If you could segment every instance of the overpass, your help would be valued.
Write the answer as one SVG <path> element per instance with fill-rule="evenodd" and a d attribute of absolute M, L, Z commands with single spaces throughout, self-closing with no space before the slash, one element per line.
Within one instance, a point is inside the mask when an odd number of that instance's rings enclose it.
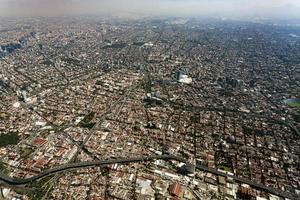
<path fill-rule="evenodd" d="M 54 174 L 66 171 L 75 169 L 93 167 L 100 166 L 104 166 L 114 164 L 125 164 L 137 162 L 147 162 L 157 160 L 172 160 L 186 163 L 186 160 L 180 157 L 172 155 L 157 155 L 153 156 L 149 156 L 130 158 L 110 159 L 108 160 L 90 161 L 76 163 L 72 163 L 63 165 L 49 169 L 45 170 L 38 174 L 34 176 L 28 178 L 22 179 L 17 179 L 0 174 L 0 184 L 7 185 L 12 185 L 14 186 L 19 185 L 23 185 L 28 184 L 34 181 L 36 181 L 44 177 Z M 196 168 L 203 171 L 230 178 L 234 180 L 239 183 L 245 183 L 253 187 L 284 198 L 294 199 L 296 200 L 300 199 L 299 195 L 291 193 L 277 189 L 265 186 L 265 185 L 243 178 L 221 172 L 213 168 L 209 168 L 201 165 L 197 165 Z"/>

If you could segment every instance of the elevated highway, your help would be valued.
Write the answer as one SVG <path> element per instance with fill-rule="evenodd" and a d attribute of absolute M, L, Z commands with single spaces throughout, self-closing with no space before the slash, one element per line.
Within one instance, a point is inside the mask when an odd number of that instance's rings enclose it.
<path fill-rule="evenodd" d="M 14 185 L 12 186 L 21 185 L 25 185 L 38 180 L 44 177 L 54 174 L 70 170 L 92 167 L 103 166 L 114 164 L 125 164 L 137 162 L 147 162 L 157 160 L 172 160 L 186 163 L 186 160 L 180 157 L 172 155 L 156 155 L 154 156 L 150 156 L 130 158 L 125 158 L 105 160 L 94 161 L 90 161 L 77 163 L 72 163 L 48 169 L 34 176 L 28 178 L 22 179 L 18 179 L 10 177 L 0 174 L 0 185 Z M 264 185 L 247 179 L 224 173 L 213 168 L 209 168 L 201 165 L 196 165 L 196 169 L 207 172 L 214 173 L 212 174 L 223 176 L 231 179 L 239 183 L 245 183 L 253 187 L 284 198 L 293 199 L 297 200 L 300 199 L 299 195 L 291 193 L 274 188 L 268 187 Z"/>

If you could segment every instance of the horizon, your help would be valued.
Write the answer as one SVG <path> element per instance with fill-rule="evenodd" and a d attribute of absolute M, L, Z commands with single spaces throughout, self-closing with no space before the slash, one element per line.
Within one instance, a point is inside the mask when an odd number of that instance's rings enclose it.
<path fill-rule="evenodd" d="M 93 15 L 141 18 L 142 17 L 160 17 L 164 16 L 185 17 L 208 17 L 227 18 L 247 20 L 260 19 L 300 19 L 300 1 L 296 0 L 267 0 L 262 2 L 257 0 L 250 1 L 248 0 L 211 0 L 213 1 L 205 0 L 151 0 L 126 0 L 128 1 L 115 0 L 62 0 L 0 0 L 0 17 L 52 17 L 84 15 Z"/>

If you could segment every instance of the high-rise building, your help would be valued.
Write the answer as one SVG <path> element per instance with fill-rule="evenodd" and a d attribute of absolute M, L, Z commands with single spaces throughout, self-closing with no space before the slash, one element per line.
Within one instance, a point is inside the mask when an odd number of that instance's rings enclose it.
<path fill-rule="evenodd" d="M 180 81 L 181 80 L 183 75 L 184 75 L 184 70 L 181 68 L 179 68 L 177 72 L 177 77 L 176 75 L 177 81 Z"/>
<path fill-rule="evenodd" d="M 178 82 L 182 83 L 189 84 L 192 82 L 192 78 L 191 78 L 187 75 L 184 74 L 184 70 L 182 67 L 178 69 L 177 73 L 177 77 L 176 77 Z"/>

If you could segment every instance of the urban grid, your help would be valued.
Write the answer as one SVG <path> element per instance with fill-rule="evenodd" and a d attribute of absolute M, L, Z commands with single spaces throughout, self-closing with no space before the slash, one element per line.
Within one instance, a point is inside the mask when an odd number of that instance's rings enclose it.
<path fill-rule="evenodd" d="M 179 18 L 156 18 L 130 19 L 110 17 L 77 16 L 79 17 L 6 19 L 1 20 L 0 42 L 0 199 L 56 199 L 122 199 L 169 200 L 237 199 L 277 200 L 286 199 L 300 199 L 300 37 L 300 28 L 296 26 L 287 26 L 280 24 L 208 19 L 203 20 Z"/>

